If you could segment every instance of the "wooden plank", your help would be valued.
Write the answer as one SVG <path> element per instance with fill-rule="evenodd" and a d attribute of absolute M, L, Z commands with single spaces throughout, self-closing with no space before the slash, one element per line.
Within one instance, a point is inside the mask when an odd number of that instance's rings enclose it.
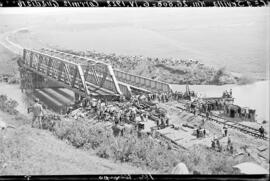
<path fill-rule="evenodd" d="M 257 148 L 260 152 L 265 151 L 268 147 L 264 145 L 261 146 Z"/>
<path fill-rule="evenodd" d="M 263 152 L 257 153 L 258 155 L 259 156 L 263 158 L 268 161 L 269 159 L 269 152 L 265 151 Z"/>
<path fill-rule="evenodd" d="M 179 138 L 177 139 L 173 140 L 176 142 L 184 139 L 185 138 Z"/>

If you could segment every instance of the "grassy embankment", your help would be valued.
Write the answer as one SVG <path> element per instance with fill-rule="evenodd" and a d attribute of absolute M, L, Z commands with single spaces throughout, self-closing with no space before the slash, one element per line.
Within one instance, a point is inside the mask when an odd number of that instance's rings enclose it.
<path fill-rule="evenodd" d="M 77 121 L 70 119 L 49 119 L 44 124 L 44 129 L 50 130 L 56 137 L 69 143 L 75 147 L 93 152 L 100 157 L 122 162 L 130 163 L 135 166 L 150 170 L 154 170 L 150 173 L 170 173 L 175 164 L 180 162 L 184 162 L 191 172 L 196 171 L 205 174 L 232 174 L 236 173 L 231 167 L 241 161 L 235 160 L 231 157 L 222 153 L 217 152 L 200 145 L 193 146 L 189 151 L 183 150 L 173 150 L 170 145 L 155 140 L 148 137 L 138 138 L 137 137 L 135 132 L 126 132 L 123 137 L 114 137 L 111 128 L 106 127 L 103 123 L 92 124 L 94 123 L 90 120 L 77 120 Z M 4 143 L 6 144 L 1 143 L 1 155 L 0 168 L 4 167 L 8 160 L 15 157 L 20 157 L 21 149 L 24 145 L 18 141 L 11 140 Z M 1 100 L 1 110 L 4 111 L 9 109 L 13 110 L 16 106 L 15 105 L 6 107 L 7 101 Z M 22 122 L 29 123 L 28 119 L 17 116 L 16 120 L 21 118 Z"/>
<path fill-rule="evenodd" d="M 8 125 L 12 125 L 14 128 L 8 128 L 4 131 L 0 130 L 0 175 L 33 175 L 38 174 L 44 175 L 51 174 L 55 175 L 70 174 L 122 174 L 147 173 L 147 171 L 130 165 L 126 163 L 115 163 L 111 160 L 100 158 L 90 150 L 77 149 L 67 142 L 62 141 L 55 136 L 50 131 L 31 128 L 30 123 L 30 119 L 19 113 L 15 110 L 15 104 L 10 104 L 7 102 L 13 102 L 6 99 L 6 96 L 1 96 L 0 111 L 0 119 Z"/>

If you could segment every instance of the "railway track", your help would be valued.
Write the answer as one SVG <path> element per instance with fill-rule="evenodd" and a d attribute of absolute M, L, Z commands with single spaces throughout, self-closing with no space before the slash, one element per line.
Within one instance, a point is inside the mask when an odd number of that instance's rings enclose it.
<path fill-rule="evenodd" d="M 253 128 L 242 124 L 230 121 L 227 120 L 223 118 L 216 115 L 210 115 L 208 119 L 217 123 L 220 124 L 226 125 L 226 126 L 231 128 L 236 129 L 242 132 L 250 135 L 254 137 L 268 141 L 269 139 L 270 138 L 265 136 L 263 137 L 261 136 L 258 130 L 258 129 Z M 183 107 L 177 106 L 175 107 L 177 108 L 187 112 L 191 112 L 189 110 Z M 206 118 L 206 115 L 203 113 L 198 114 L 198 115 L 204 118 Z"/>

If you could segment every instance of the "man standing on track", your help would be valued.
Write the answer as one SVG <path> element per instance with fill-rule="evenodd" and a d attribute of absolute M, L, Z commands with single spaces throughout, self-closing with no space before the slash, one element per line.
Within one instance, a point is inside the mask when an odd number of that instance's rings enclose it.
<path fill-rule="evenodd" d="M 29 113 L 30 111 L 30 109 L 33 113 L 32 125 L 30 126 L 34 127 L 34 122 L 37 121 L 38 121 L 39 125 L 39 128 L 42 128 L 42 124 L 41 120 L 43 115 L 44 115 L 44 111 L 41 104 L 39 103 L 39 99 L 37 98 L 36 97 L 34 105 L 29 108 L 28 111 Z"/>
<path fill-rule="evenodd" d="M 228 130 L 226 126 L 224 126 L 223 129 L 224 132 L 223 137 L 226 137 L 228 134 Z"/>
<path fill-rule="evenodd" d="M 259 130 L 261 137 L 264 137 L 264 129 L 262 125 L 259 129 Z"/>

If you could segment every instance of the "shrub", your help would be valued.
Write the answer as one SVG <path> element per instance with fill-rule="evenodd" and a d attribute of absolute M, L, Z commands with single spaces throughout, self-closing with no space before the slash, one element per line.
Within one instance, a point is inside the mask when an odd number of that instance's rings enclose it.
<path fill-rule="evenodd" d="M 19 84 L 20 82 L 20 77 L 19 77 L 15 75 L 9 78 L 11 79 L 8 80 L 8 84 Z"/>
<path fill-rule="evenodd" d="M 110 158 L 118 161 L 131 163 L 136 166 L 145 167 L 153 170 L 157 170 L 158 173 L 170 173 L 173 168 L 177 163 L 182 162 L 186 164 L 190 171 L 198 171 L 204 174 L 234 174 L 233 165 L 238 163 L 232 159 L 233 158 L 207 148 L 201 145 L 195 145 L 187 151 L 185 150 L 177 150 L 169 149 L 169 146 L 163 141 L 158 141 L 150 138 L 143 134 L 141 138 L 138 138 L 136 132 L 125 132 L 124 136 L 114 137 L 111 128 L 106 127 L 102 122 L 95 125 L 82 120 L 61 120 L 51 129 L 58 138 L 66 140 L 74 146 L 78 148 L 89 150 L 94 150 L 97 155 L 103 158 Z"/>
<path fill-rule="evenodd" d="M 1 110 L 8 113 L 9 114 L 13 115 L 17 115 L 18 114 L 18 110 L 17 112 L 16 108 L 18 105 L 17 101 L 10 99 L 8 99 L 6 95 L 0 95 L 0 110 Z"/>
<path fill-rule="evenodd" d="M 96 151 L 96 155 L 97 155 L 102 158 L 109 158 L 110 156 L 110 146 L 108 145 L 105 145 L 98 147 Z"/>
<path fill-rule="evenodd" d="M 223 68 L 218 69 L 213 77 L 211 81 L 212 84 L 219 84 L 220 83 L 220 79 L 224 74 L 225 76 L 226 69 L 225 71 L 225 67 L 221 67 Z"/>

